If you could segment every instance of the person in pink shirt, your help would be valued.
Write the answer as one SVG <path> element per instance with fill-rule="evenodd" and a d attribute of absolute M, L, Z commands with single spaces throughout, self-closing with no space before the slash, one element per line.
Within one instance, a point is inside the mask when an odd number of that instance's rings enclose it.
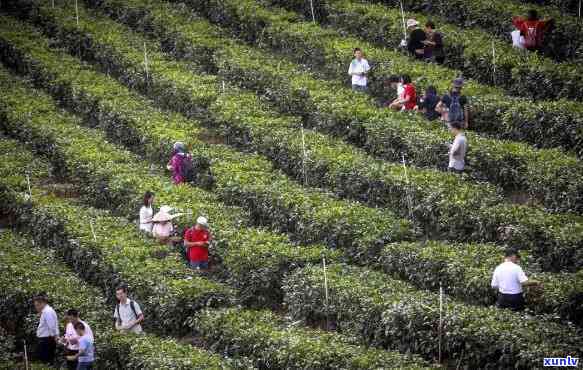
<path fill-rule="evenodd" d="M 75 329 L 75 325 L 79 322 L 83 323 L 85 327 L 85 335 L 90 336 L 93 342 L 93 334 L 89 325 L 84 321 L 80 319 L 78 310 L 74 309 L 69 309 L 66 313 L 66 317 L 67 323 L 65 333 L 59 342 L 65 346 L 65 355 L 67 359 L 67 367 L 69 370 L 73 370 L 77 369 L 78 362 L 75 356 L 79 351 L 79 337 L 77 332 Z"/>
<path fill-rule="evenodd" d="M 172 179 L 174 184 L 180 184 L 188 181 L 189 173 L 192 169 L 192 159 L 191 155 L 187 153 L 187 150 L 185 144 L 181 142 L 176 142 L 173 147 L 173 153 L 171 158 L 166 167 L 172 172 Z"/>

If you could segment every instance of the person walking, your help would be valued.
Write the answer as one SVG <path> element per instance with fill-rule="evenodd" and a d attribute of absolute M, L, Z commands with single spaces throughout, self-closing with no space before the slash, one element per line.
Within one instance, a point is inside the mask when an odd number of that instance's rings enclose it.
<path fill-rule="evenodd" d="M 153 192 L 147 191 L 144 195 L 143 200 L 143 204 L 140 210 L 139 215 L 139 229 L 144 232 L 148 234 L 152 234 L 153 223 L 152 219 L 154 214 L 153 207 L 154 199 L 155 197 Z"/>
<path fill-rule="evenodd" d="M 462 94 L 464 82 L 463 78 L 455 78 L 452 84 L 452 87 L 449 93 L 444 95 L 435 109 L 442 115 L 442 120 L 450 124 L 456 122 L 461 124 L 463 128 L 468 128 L 470 115 L 469 102 L 468 98 Z"/>
<path fill-rule="evenodd" d="M 520 254 L 517 250 L 509 248 L 505 251 L 504 258 L 504 262 L 496 267 L 493 273 L 491 284 L 492 288 L 497 289 L 498 294 L 497 305 L 500 308 L 506 308 L 515 311 L 523 310 L 525 306 L 525 301 L 523 295 L 523 286 L 530 285 L 534 285 L 543 286 L 538 281 L 529 281 L 522 268 L 517 264 L 520 258 Z"/>
<path fill-rule="evenodd" d="M 59 331 L 57 314 L 54 310 L 48 303 L 48 299 L 47 294 L 43 293 L 34 297 L 33 300 L 34 307 L 36 311 L 40 316 L 36 334 L 38 342 L 37 345 L 37 356 L 39 361 L 50 365 L 54 363 L 57 340 L 59 336 Z"/>
<path fill-rule="evenodd" d="M 91 370 L 95 358 L 94 353 L 95 348 L 93 335 L 88 335 L 85 324 L 81 322 L 77 322 L 74 327 L 79 338 L 78 348 L 79 347 L 78 353 L 75 356 L 78 362 L 77 370 Z"/>
<path fill-rule="evenodd" d="M 212 237 L 208 229 L 208 220 L 203 216 L 197 218 L 196 224 L 185 232 L 184 241 L 184 245 L 186 249 L 190 267 L 196 270 L 207 270 L 209 266 L 208 261 L 208 250 L 209 244 L 212 239 Z"/>
<path fill-rule="evenodd" d="M 370 67 L 367 60 L 364 57 L 362 50 L 359 48 L 355 48 L 353 52 L 354 58 L 351 62 L 349 68 L 348 73 L 351 77 L 352 88 L 354 91 L 365 92 L 367 91 L 367 75 L 370 70 Z"/>
<path fill-rule="evenodd" d="M 466 155 L 468 146 L 466 137 L 463 131 L 462 125 L 458 122 L 453 122 L 449 124 L 449 129 L 454 137 L 454 141 L 450 146 L 448 156 L 449 154 L 449 158 L 448 171 L 460 174 L 464 172 L 465 166 L 465 155 Z"/>
<path fill-rule="evenodd" d="M 143 331 L 141 324 L 144 320 L 144 316 L 138 303 L 136 301 L 128 299 L 128 291 L 126 286 L 119 286 L 116 290 L 116 297 L 118 301 L 114 312 L 115 328 L 122 333 L 128 333 L 141 334 Z"/>
<path fill-rule="evenodd" d="M 67 323 L 64 336 L 60 342 L 65 345 L 65 354 L 67 361 L 67 367 L 69 370 L 73 370 L 77 369 L 78 361 L 76 356 L 79 352 L 79 341 L 80 337 L 75 328 L 76 323 L 82 323 L 84 326 L 84 334 L 91 338 L 93 341 L 93 334 L 89 325 L 84 321 L 80 319 L 79 312 L 75 309 L 69 309 L 66 313 L 66 317 Z"/>

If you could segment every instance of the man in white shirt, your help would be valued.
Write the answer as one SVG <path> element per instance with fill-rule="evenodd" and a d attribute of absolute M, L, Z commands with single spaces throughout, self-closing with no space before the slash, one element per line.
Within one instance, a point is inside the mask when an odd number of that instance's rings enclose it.
<path fill-rule="evenodd" d="M 370 69 L 370 67 L 366 59 L 363 58 L 363 54 L 361 48 L 354 48 L 354 58 L 351 63 L 349 67 L 348 73 L 351 77 L 352 81 L 352 89 L 355 91 L 365 92 L 367 89 L 367 74 Z"/>
<path fill-rule="evenodd" d="M 143 331 L 140 323 L 144 321 L 144 316 L 138 303 L 129 299 L 127 295 L 127 289 L 125 286 L 121 286 L 116 289 L 116 296 L 118 300 L 118 304 L 117 304 L 114 312 L 115 324 L 116 329 L 124 333 L 131 332 L 137 334 L 141 334 Z"/>
<path fill-rule="evenodd" d="M 37 356 L 40 361 L 51 365 L 54 361 L 56 348 L 56 344 L 59 333 L 57 314 L 52 307 L 48 305 L 48 297 L 44 294 L 39 294 L 33 298 L 33 302 L 35 309 L 40 316 L 39 323 L 36 334 L 38 339 Z"/>
<path fill-rule="evenodd" d="M 464 171 L 465 165 L 465 158 L 468 146 L 466 137 L 463 131 L 462 123 L 458 122 L 452 122 L 448 124 L 448 126 L 450 131 L 454 137 L 454 140 L 450 147 L 448 155 L 449 155 L 449 160 L 448 169 L 450 172 L 461 173 Z"/>
<path fill-rule="evenodd" d="M 85 335 L 89 337 L 93 342 L 93 335 L 92 331 L 90 327 L 85 321 L 81 320 L 79 316 L 79 312 L 75 309 L 69 309 L 66 313 L 67 324 L 66 327 L 65 334 L 61 342 L 66 347 L 65 356 L 72 356 L 76 355 L 79 351 L 79 337 L 74 325 L 80 322 L 84 325 L 84 331 Z M 73 359 L 67 359 L 67 367 L 69 370 L 73 370 L 77 369 L 78 363 L 77 358 Z"/>
<path fill-rule="evenodd" d="M 496 267 L 493 274 L 491 286 L 498 290 L 498 295 L 497 306 L 500 308 L 508 308 L 514 311 L 519 311 L 524 309 L 525 303 L 523 295 L 523 285 L 540 285 L 540 283 L 533 281 L 529 281 L 521 267 L 517 263 L 520 258 L 518 251 L 508 248 L 505 252 L 505 258 L 503 263 Z"/>

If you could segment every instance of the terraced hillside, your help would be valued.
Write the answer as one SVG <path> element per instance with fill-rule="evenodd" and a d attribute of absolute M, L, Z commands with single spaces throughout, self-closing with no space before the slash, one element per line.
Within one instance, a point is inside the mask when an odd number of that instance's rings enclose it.
<path fill-rule="evenodd" d="M 482 4 L 477 0 L 454 14 L 437 11 L 447 33 L 461 40 L 445 67 L 419 63 L 398 51 L 400 14 L 392 1 L 314 0 L 315 23 L 306 2 L 263 0 L 180 1 L 142 0 L 58 1 L 7 0 L 0 4 L 0 211 L 3 229 L 0 235 L 0 331 L 10 352 L 18 352 L 23 339 L 34 341 L 35 318 L 29 301 L 36 292 L 47 291 L 59 316 L 69 307 L 78 307 L 97 332 L 98 368 L 335 369 L 424 368 L 540 368 L 544 358 L 583 355 L 583 170 L 580 126 L 583 122 L 577 20 L 550 4 L 540 7 L 560 20 L 544 55 L 518 54 L 502 41 L 504 29 L 492 30 L 506 15 L 526 8 L 517 1 L 490 5 L 500 11 L 490 20 L 475 16 Z M 444 128 L 414 115 L 389 112 L 374 102 L 386 96 L 382 81 L 388 75 L 410 72 L 420 89 L 430 84 L 446 89 L 454 76 L 465 74 L 476 115 L 470 134 L 469 170 L 462 176 L 445 172 L 447 145 L 452 139 Z M 135 220 L 143 193 L 154 191 L 157 205 L 168 204 L 189 214 L 208 216 L 214 237 L 210 272 L 200 274 L 186 267 L 180 250 L 158 243 L 137 231 Z M 496 308 L 490 276 L 507 246 L 521 248 L 525 272 L 544 285 L 526 289 L 527 311 L 519 313 Z M 115 286 L 126 282 L 146 313 L 145 336 L 120 336 L 111 326 Z M 353 46 L 363 46 L 376 66 L 370 96 L 354 93 L 346 85 L 346 70 Z M 185 142 L 194 159 L 197 181 L 173 186 L 166 167 L 173 142 Z M 501 56 L 495 62 L 478 45 L 491 39 Z M 406 10 L 421 20 L 427 11 L 404 1 Z M 192 215 L 176 219 L 178 228 L 190 227 Z M 359 27 L 358 18 L 365 18 L 371 28 Z M 0 361 L 16 367 L 10 355 Z M 476 18 L 470 29 L 464 17 Z"/>

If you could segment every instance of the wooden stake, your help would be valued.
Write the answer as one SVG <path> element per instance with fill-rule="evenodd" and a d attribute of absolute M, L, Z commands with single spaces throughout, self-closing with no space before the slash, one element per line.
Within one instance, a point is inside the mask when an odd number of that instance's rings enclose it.
<path fill-rule="evenodd" d="M 91 231 L 93 235 L 94 242 L 98 241 L 97 240 L 96 235 L 94 228 L 93 223 L 94 222 L 90 221 L 90 225 Z"/>
<path fill-rule="evenodd" d="M 493 73 L 493 83 L 496 84 L 496 57 L 494 40 L 492 40 L 492 55 Z"/>
<path fill-rule="evenodd" d="M 27 174 L 26 176 L 28 189 L 29 195 L 29 200 L 32 201 L 32 195 L 31 188 L 30 177 L 28 173 Z"/>
<path fill-rule="evenodd" d="M 144 62 L 146 77 L 146 78 L 149 82 L 149 71 L 148 66 L 147 49 L 146 43 L 144 40 Z"/>
<path fill-rule="evenodd" d="M 302 167 L 304 181 L 304 185 L 307 185 L 307 179 L 306 166 L 307 156 L 304 131 L 303 122 L 301 125 L 301 130 L 302 148 L 303 152 Z"/>
<path fill-rule="evenodd" d="M 311 10 L 312 19 L 313 23 L 316 23 L 315 17 L 315 13 L 314 9 L 313 0 L 310 0 L 310 4 Z"/>
<path fill-rule="evenodd" d="M 404 9 L 403 2 L 404 1 L 400 0 L 400 7 L 402 20 L 402 24 L 404 33 L 404 40 L 408 39 L 407 38 L 407 30 L 406 26 Z"/>
<path fill-rule="evenodd" d="M 27 349 L 26 340 L 24 340 L 24 348 L 25 364 L 25 369 L 28 370 L 29 366 L 28 361 L 28 356 Z"/>
<path fill-rule="evenodd" d="M 78 0 L 75 0 L 76 19 L 77 27 L 79 27 L 79 17 L 78 4 Z"/>
<path fill-rule="evenodd" d="M 409 181 L 407 168 L 404 153 L 402 153 L 402 165 L 403 165 L 406 182 L 407 188 L 407 197 L 409 212 L 409 218 L 411 219 L 413 218 L 412 205 L 412 201 L 409 186 Z"/>
<path fill-rule="evenodd" d="M 440 281 L 440 287 L 439 308 L 439 326 L 438 331 L 439 329 L 438 356 L 438 362 L 441 363 L 442 357 L 442 333 L 443 317 L 442 313 L 443 309 L 443 288 Z"/>
<path fill-rule="evenodd" d="M 328 285 L 327 276 L 326 261 L 324 256 L 323 259 L 323 268 L 324 282 L 325 296 L 326 316 L 326 329 L 329 329 L 329 317 L 328 313 L 329 305 L 329 298 Z"/>

